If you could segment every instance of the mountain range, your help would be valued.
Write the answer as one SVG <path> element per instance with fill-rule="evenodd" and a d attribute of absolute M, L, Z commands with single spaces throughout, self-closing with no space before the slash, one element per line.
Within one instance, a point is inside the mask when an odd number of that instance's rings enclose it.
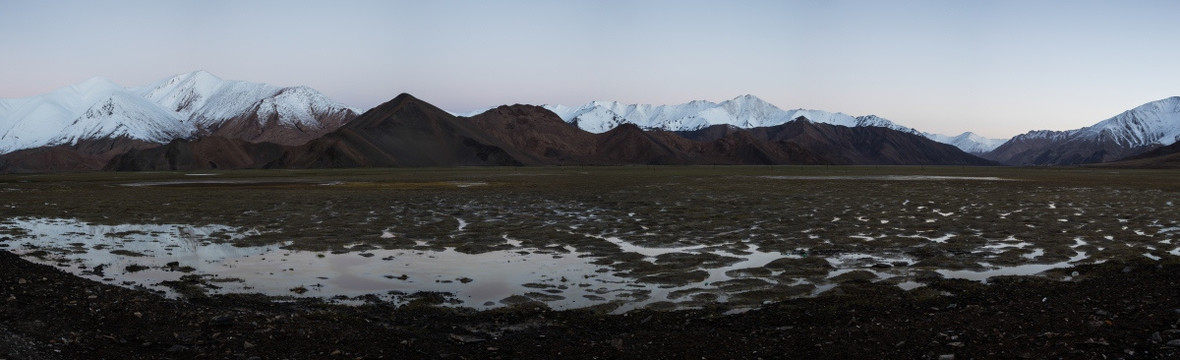
<path fill-rule="evenodd" d="M 564 120 L 590 132 L 601 133 L 627 123 L 634 124 L 645 130 L 692 131 L 715 125 L 729 125 L 741 128 L 754 128 L 780 125 L 801 117 L 806 118 L 813 122 L 850 127 L 882 127 L 926 137 L 939 142 L 953 145 L 970 153 L 981 154 L 991 150 L 1000 145 L 1004 140 L 990 139 L 969 132 L 956 136 L 948 136 L 921 132 L 875 115 L 853 116 L 842 113 L 805 109 L 783 110 L 753 95 L 744 95 L 718 103 L 700 100 L 674 105 L 625 104 L 614 101 L 594 101 L 578 107 L 571 107 L 560 105 L 542 105 L 557 114 Z"/>
<path fill-rule="evenodd" d="M 113 158 L 105 168 L 112 170 L 185 170 L 239 168 L 315 168 L 546 165 L 611 165 L 634 164 L 669 165 L 709 164 L 856 164 L 995 165 L 988 161 L 965 153 L 952 146 L 935 142 L 917 135 L 878 127 L 848 127 L 814 123 L 802 117 L 777 126 L 741 129 L 726 125 L 715 125 L 686 134 L 662 130 L 646 131 L 633 124 L 623 124 L 599 135 L 585 131 L 567 122 L 545 108 L 529 105 L 500 106 L 471 117 L 456 116 L 408 94 L 401 95 L 362 114 L 333 132 L 298 146 L 283 146 L 267 143 L 254 143 L 214 136 L 191 140 L 177 140 L 157 148 L 130 151 Z"/>
<path fill-rule="evenodd" d="M 952 136 L 924 133 L 874 115 L 858 116 L 807 109 L 783 110 L 749 94 L 718 103 L 700 100 L 677 105 L 653 105 L 595 101 L 578 107 L 515 105 L 456 115 L 405 94 L 362 114 L 307 87 L 283 87 L 222 79 L 203 71 L 173 76 L 142 87 L 125 88 L 98 78 L 32 98 L 0 100 L 0 171 L 118 170 L 229 168 L 604 164 L 939 164 L 979 165 L 992 164 L 1070 164 L 1113 160 L 1169 144 L 1180 138 L 1180 97 L 1151 102 L 1088 128 L 1062 132 L 1044 131 L 1026 133 L 1009 140 L 987 139 L 971 133 Z M 968 155 L 965 151 L 996 162 Z"/>

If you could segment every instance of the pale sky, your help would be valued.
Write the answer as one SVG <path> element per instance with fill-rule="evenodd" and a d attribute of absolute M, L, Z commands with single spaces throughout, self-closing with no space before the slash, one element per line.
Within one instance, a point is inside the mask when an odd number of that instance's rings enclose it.
<path fill-rule="evenodd" d="M 30 97 L 97 76 L 128 86 L 141 86 L 175 74 L 204 69 L 226 79 L 314 87 L 333 99 L 364 110 L 407 92 L 447 110 L 460 112 L 509 103 L 580 105 L 592 100 L 615 100 L 627 103 L 676 104 L 698 99 L 721 101 L 749 93 L 785 109 L 808 108 L 858 115 L 875 114 L 918 130 L 952 135 L 971 130 L 988 137 L 1007 137 L 1037 129 L 1067 130 L 1087 126 L 1144 103 L 1180 94 L 1180 1 L 887 1 L 388 1 L 0 1 L 0 98 Z"/>

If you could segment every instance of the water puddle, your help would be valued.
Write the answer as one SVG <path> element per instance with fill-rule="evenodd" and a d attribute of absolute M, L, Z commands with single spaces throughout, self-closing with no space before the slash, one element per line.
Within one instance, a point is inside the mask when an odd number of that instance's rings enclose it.
<path fill-rule="evenodd" d="M 257 247 L 236 247 L 234 241 L 260 233 L 256 230 L 219 225 L 151 224 L 102 225 L 62 218 L 13 218 L 0 222 L 0 247 L 36 262 L 53 265 L 78 275 L 122 286 L 142 287 L 174 296 L 178 295 L 163 283 L 197 275 L 208 293 L 258 293 L 275 296 L 379 299 L 403 304 L 419 292 L 445 293 L 451 304 L 482 309 L 529 301 L 540 301 L 557 310 L 608 304 L 617 305 L 618 312 L 669 301 L 680 307 L 698 306 L 703 302 L 725 302 L 739 297 L 747 305 L 770 291 L 791 290 L 795 296 L 810 296 L 832 289 L 844 278 L 862 278 L 872 281 L 886 281 L 908 290 L 923 285 L 914 279 L 914 264 L 921 262 L 901 249 L 833 252 L 816 254 L 805 248 L 784 252 L 763 249 L 748 239 L 707 245 L 643 246 L 618 236 L 585 234 L 587 241 L 601 241 L 615 245 L 621 252 L 643 255 L 642 266 L 617 260 L 604 262 L 617 252 L 596 253 L 566 244 L 534 249 L 505 233 L 498 237 L 512 248 L 475 254 L 464 253 L 448 247 L 442 250 L 398 249 L 377 249 L 357 243 L 345 248 L 366 249 L 344 253 L 315 252 L 285 249 L 288 243 Z M 1077 255 L 1058 263 L 1002 266 L 980 263 L 987 271 L 931 269 L 945 277 L 984 281 L 993 276 L 1038 274 L 1047 270 L 1068 267 L 1089 258 L 1080 248 L 1088 243 L 1079 236 L 1070 247 Z M 1012 237 L 977 245 L 967 253 L 1001 253 L 1015 249 L 1024 251 L 1018 258 L 1031 262 L 1047 254 L 1045 249 Z M 777 260 L 798 260 L 812 257 L 822 259 L 834 269 L 823 274 L 783 276 L 783 267 L 767 266 Z M 688 281 L 646 282 L 632 270 L 671 265 L 672 277 L 694 272 L 700 276 Z M 681 253 L 725 261 L 679 267 L 656 261 L 664 255 Z M 957 236 L 953 232 L 904 236 L 942 244 Z M 870 244 L 885 240 L 873 232 L 850 236 Z M 456 217 L 458 231 L 465 231 L 469 222 Z M 400 236 L 387 230 L 379 238 L 394 238 Z M 1180 256 L 1180 247 L 1167 253 Z M 1142 256 L 1157 259 L 1151 252 Z"/>
<path fill-rule="evenodd" d="M 219 179 L 211 180 L 176 180 L 135 182 L 119 184 L 120 186 L 133 187 L 159 187 L 180 186 L 184 187 L 197 186 L 268 186 L 291 185 L 333 185 L 333 182 L 313 182 L 291 181 L 257 180 L 241 180 Z M 218 174 L 186 174 L 188 175 L 201 177 L 214 176 Z"/>
<path fill-rule="evenodd" d="M 654 262 L 656 257 L 666 254 L 677 253 L 684 253 L 708 247 L 707 245 L 696 245 L 677 247 L 645 247 L 630 243 L 618 237 L 593 235 L 587 234 L 586 236 L 604 240 L 616 245 L 624 252 L 630 252 L 642 255 L 649 261 Z"/>
<path fill-rule="evenodd" d="M 628 282 L 591 263 L 594 259 L 569 246 L 560 250 L 517 249 L 476 254 L 461 253 L 449 248 L 439 251 L 397 250 L 372 250 L 342 254 L 287 250 L 278 245 L 258 247 L 238 247 L 213 240 L 232 241 L 237 233 L 249 232 L 227 226 L 215 225 L 197 227 L 177 224 L 143 225 L 97 225 L 70 219 L 34 219 L 22 218 L 0 223 L 0 233 L 14 236 L 7 249 L 34 261 L 56 265 L 76 274 L 126 286 L 142 286 L 172 294 L 161 282 L 178 280 L 188 273 L 215 279 L 207 290 L 212 293 L 257 293 L 276 296 L 318 296 L 322 297 L 376 295 L 396 301 L 395 296 L 425 291 L 451 294 L 465 306 L 484 308 L 502 305 L 502 300 L 517 295 L 540 294 L 552 308 L 572 308 L 625 299 L 635 290 L 618 288 L 614 285 Z"/>
<path fill-rule="evenodd" d="M 1032 275 L 1039 274 L 1052 269 L 1072 267 L 1075 263 L 1084 260 L 1088 258 L 1086 252 L 1077 251 L 1075 255 L 1066 261 L 1050 264 L 1027 264 L 1014 266 L 994 267 L 991 269 L 982 271 L 960 270 L 935 270 L 939 273 L 948 278 L 958 278 L 984 282 L 986 283 L 989 278 L 997 276 Z M 990 266 L 990 264 L 980 264 L 986 266 Z"/>
<path fill-rule="evenodd" d="M 957 180 L 980 181 L 1016 181 L 1015 179 L 1011 179 L 996 177 L 958 176 L 938 176 L 916 175 L 886 175 L 882 176 L 762 176 L 762 178 L 781 180 L 854 180 L 877 181 L 950 181 Z"/>

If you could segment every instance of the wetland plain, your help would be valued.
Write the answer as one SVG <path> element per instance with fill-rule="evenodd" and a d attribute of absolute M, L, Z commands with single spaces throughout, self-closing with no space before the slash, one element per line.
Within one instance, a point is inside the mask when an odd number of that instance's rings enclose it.
<path fill-rule="evenodd" d="M 821 295 L 848 281 L 870 282 L 922 293 L 930 281 L 951 277 L 986 282 L 997 276 L 1029 275 L 1070 282 L 1077 274 L 1066 269 L 1078 265 L 1144 258 L 1156 261 L 1180 255 L 1180 217 L 1174 171 L 1089 169 L 1085 168 L 739 166 L 532 167 L 113 173 L 115 172 L 0 176 L 0 248 L 90 279 L 182 298 L 234 293 L 256 293 L 280 299 L 312 297 L 347 303 L 381 302 L 402 305 L 415 301 L 483 310 L 525 304 L 618 313 L 640 308 L 666 310 L 720 307 L 741 312 L 780 300 Z"/>

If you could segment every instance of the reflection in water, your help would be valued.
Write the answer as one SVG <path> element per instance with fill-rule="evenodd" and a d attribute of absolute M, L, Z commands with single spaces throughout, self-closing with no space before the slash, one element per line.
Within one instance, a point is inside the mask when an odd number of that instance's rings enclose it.
<path fill-rule="evenodd" d="M 259 231 L 220 225 L 195 226 L 179 224 L 98 225 L 71 219 L 39 218 L 15 218 L 0 222 L 0 238 L 11 238 L 0 245 L 33 261 L 57 265 L 76 274 L 126 286 L 141 286 L 169 292 L 160 282 L 173 281 L 190 274 L 205 277 L 212 293 L 259 293 L 278 296 L 354 297 L 368 295 L 395 302 L 405 300 L 399 296 L 423 291 L 446 293 L 465 306 L 484 309 L 519 300 L 522 295 L 561 310 L 617 302 L 621 311 L 665 301 L 680 302 L 683 307 L 694 294 L 708 294 L 718 301 L 726 301 L 741 291 L 758 290 L 757 285 L 738 287 L 734 281 L 750 280 L 774 286 L 814 286 L 811 296 L 833 288 L 836 276 L 863 270 L 907 290 L 922 285 L 913 281 L 911 265 L 921 261 L 902 252 L 880 253 L 844 252 L 810 256 L 822 258 L 834 269 L 825 276 L 781 277 L 782 271 L 765 269 L 768 264 L 781 258 L 800 259 L 809 256 L 805 248 L 794 254 L 761 250 L 756 244 L 743 242 L 667 247 L 645 247 L 614 236 L 585 235 L 615 245 L 622 252 L 642 255 L 651 266 L 659 266 L 655 258 L 672 253 L 708 254 L 734 259 L 725 265 L 702 265 L 682 271 L 703 270 L 709 274 L 704 280 L 673 286 L 641 282 L 602 259 L 612 255 L 588 253 L 569 245 L 537 249 L 522 247 L 523 242 L 503 234 L 502 239 L 514 248 L 477 254 L 461 253 L 449 247 L 442 251 L 402 249 L 374 250 L 338 254 L 284 249 L 285 244 L 256 247 L 236 247 L 230 243 Z M 1078 249 L 1088 243 L 1075 238 L 1075 257 L 1059 263 L 991 267 L 985 271 L 931 269 L 947 277 L 985 281 L 991 276 L 1036 274 L 1051 269 L 1067 267 L 1087 259 L 1087 253 Z M 976 246 L 975 251 L 996 252 L 1011 248 L 1024 249 L 1032 244 L 1011 238 Z M 1021 256 L 1031 262 L 1045 253 L 1039 247 Z M 952 233 L 928 240 L 940 244 L 956 237 Z M 381 237 L 396 236 L 387 231 Z"/>

